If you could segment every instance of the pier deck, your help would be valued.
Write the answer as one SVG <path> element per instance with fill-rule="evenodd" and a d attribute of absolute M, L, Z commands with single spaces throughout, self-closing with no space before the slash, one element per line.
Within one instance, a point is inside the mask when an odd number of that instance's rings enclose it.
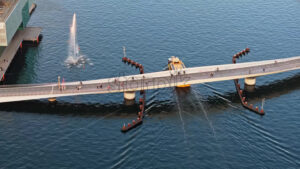
<path fill-rule="evenodd" d="M 0 58 L 0 76 L 2 80 L 8 68 L 21 45 L 23 41 L 28 41 L 35 42 L 37 41 L 42 29 L 38 27 L 28 27 L 23 30 L 18 30 L 14 36 L 10 43 L 4 50 Z"/>
<path fill-rule="evenodd" d="M 28 27 L 25 29 L 21 31 L 25 32 L 23 34 L 23 41 L 26 41 L 33 42 L 37 41 L 39 36 L 40 36 L 42 29 L 43 28 L 37 27 Z"/>

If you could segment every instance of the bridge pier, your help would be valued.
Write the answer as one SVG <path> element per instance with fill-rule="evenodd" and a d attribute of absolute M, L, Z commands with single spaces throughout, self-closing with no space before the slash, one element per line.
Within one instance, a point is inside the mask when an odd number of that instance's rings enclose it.
<path fill-rule="evenodd" d="M 135 91 L 127 91 L 129 92 L 124 92 L 124 99 L 127 100 L 134 100 L 135 98 Z"/>
<path fill-rule="evenodd" d="M 49 98 L 48 101 L 51 102 L 56 102 L 56 98 Z"/>
<path fill-rule="evenodd" d="M 244 82 L 245 84 L 246 85 L 251 86 L 255 86 L 256 82 L 256 77 L 248 77 L 250 78 L 245 78 Z"/>
<path fill-rule="evenodd" d="M 255 91 L 256 77 L 252 77 L 248 78 L 245 78 L 244 81 L 244 86 L 246 91 L 251 92 Z"/>

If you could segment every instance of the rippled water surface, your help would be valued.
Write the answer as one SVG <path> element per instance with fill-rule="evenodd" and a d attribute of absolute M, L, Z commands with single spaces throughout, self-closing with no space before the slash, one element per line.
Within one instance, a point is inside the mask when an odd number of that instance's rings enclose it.
<path fill-rule="evenodd" d="M 59 98 L 57 104 L 51 104 L 46 100 L 41 100 L 4 104 L 0 105 L 0 168 L 273 168 L 300 168 L 300 71 L 290 72 L 257 78 L 256 91 L 250 95 L 250 102 L 259 106 L 264 98 L 266 115 L 262 117 L 241 107 L 232 81 L 193 85 L 190 89 L 185 91 L 169 88 L 147 91 L 146 116 L 143 125 L 125 134 L 119 132 L 123 124 L 137 117 L 138 105 L 126 106 L 123 102 L 123 93 Z M 300 0 L 280 0 L 246 0 L 240 1 L 232 0 L 148 1 L 110 0 L 106 1 L 88 0 L 83 1 L 73 0 L 39 0 L 37 9 L 31 18 L 29 25 L 43 27 L 43 42 L 36 48 L 28 48 L 25 56 L 18 56 L 7 75 L 6 84 L 41 83 L 56 81 L 58 76 L 64 77 L 65 81 L 95 79 L 122 75 L 137 74 L 136 70 L 121 63 L 122 47 L 126 46 L 127 56 L 143 64 L 146 72 L 160 71 L 165 68 L 169 56 L 179 56 L 187 67 L 230 63 L 232 55 L 246 47 L 251 48 L 251 53 L 242 59 L 241 62 L 289 57 L 300 55 Z M 80 67 L 70 67 L 65 64 L 68 54 L 69 29 L 74 11 L 77 15 L 78 41 L 81 53 L 89 59 L 90 64 Z"/>

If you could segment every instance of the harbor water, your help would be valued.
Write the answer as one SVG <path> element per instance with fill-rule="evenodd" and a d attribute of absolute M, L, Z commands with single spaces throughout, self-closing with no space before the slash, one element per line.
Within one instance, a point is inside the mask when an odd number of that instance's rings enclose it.
<path fill-rule="evenodd" d="M 137 117 L 138 103 L 128 107 L 124 102 L 123 93 L 79 96 L 58 98 L 56 103 L 50 103 L 46 100 L 39 100 L 0 104 L 0 168 L 142 168 L 300 168 L 300 70 L 278 74 L 258 77 L 254 93 L 249 93 L 249 103 L 259 106 L 264 102 L 265 116 L 260 116 L 243 108 L 236 93 L 233 81 L 229 81 L 192 85 L 190 89 L 184 90 L 169 88 L 146 91 L 145 119 L 142 125 L 125 134 L 120 132 L 121 127 Z M 159 1 L 155 0 L 143 1 L 115 0 L 100 1 L 94 0 L 39 0 L 35 11 L 30 20 L 29 25 L 42 27 L 43 40 L 38 47 L 29 47 L 16 57 L 7 74 L 5 84 L 22 84 L 56 82 L 58 75 L 66 81 L 79 81 L 138 74 L 137 70 L 121 62 L 125 45 L 127 57 L 143 64 L 145 73 L 164 70 L 169 57 L 177 56 L 189 67 L 231 63 L 232 55 L 247 47 L 251 49 L 250 53 L 237 62 L 242 62 L 284 58 L 300 55 L 300 0 L 247 0 L 239 1 L 219 0 L 211 1 L 203 0 L 177 1 L 171 0 Z M 74 12 L 77 16 L 76 53 L 80 53 L 80 64 L 73 66 L 65 63 L 69 59 L 70 29 Z"/>

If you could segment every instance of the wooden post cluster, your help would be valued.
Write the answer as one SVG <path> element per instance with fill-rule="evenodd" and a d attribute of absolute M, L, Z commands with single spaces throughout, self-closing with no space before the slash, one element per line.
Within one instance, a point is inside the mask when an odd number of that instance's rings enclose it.
<path fill-rule="evenodd" d="M 237 93 L 239 96 L 241 103 L 243 106 L 243 107 L 260 115 L 264 115 L 265 113 L 263 109 L 259 109 L 257 106 L 254 108 L 253 104 L 248 104 L 247 99 L 245 96 L 243 96 L 244 93 L 240 86 L 239 81 L 238 79 L 235 79 L 234 82 L 236 89 Z M 238 53 L 233 56 L 232 61 L 234 65 L 236 63 L 236 59 L 237 59 L 242 56 L 247 54 L 251 51 L 249 50 L 251 49 L 247 48 Z"/>
<path fill-rule="evenodd" d="M 127 125 L 124 124 L 121 130 L 122 132 L 126 132 L 132 129 L 141 124 L 142 124 L 144 115 L 145 108 L 145 104 L 146 94 L 144 90 L 142 90 L 140 91 L 139 106 L 139 110 L 137 119 L 132 121 L 132 123 L 128 123 Z M 134 67 L 139 69 L 140 74 L 142 74 L 144 73 L 144 69 L 143 65 L 130 59 L 126 57 L 123 57 L 122 60 L 123 62 L 128 64 L 129 65 L 134 66 Z"/>

